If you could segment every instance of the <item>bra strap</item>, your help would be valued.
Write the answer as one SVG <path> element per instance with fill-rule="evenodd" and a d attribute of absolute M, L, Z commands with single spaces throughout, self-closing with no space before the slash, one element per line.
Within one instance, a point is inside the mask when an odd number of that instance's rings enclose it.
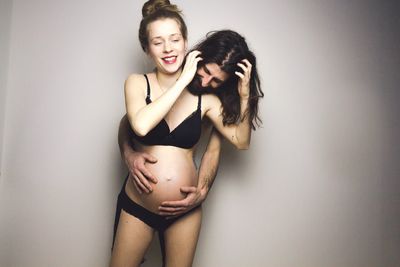
<path fill-rule="evenodd" d="M 148 78 L 146 74 L 144 74 L 144 76 L 146 79 L 147 87 L 147 91 L 146 102 L 147 104 L 151 102 L 150 93 L 150 86 Z"/>
<path fill-rule="evenodd" d="M 198 107 L 196 108 L 201 109 L 201 104 L 202 94 L 199 94 L 198 99 Z"/>

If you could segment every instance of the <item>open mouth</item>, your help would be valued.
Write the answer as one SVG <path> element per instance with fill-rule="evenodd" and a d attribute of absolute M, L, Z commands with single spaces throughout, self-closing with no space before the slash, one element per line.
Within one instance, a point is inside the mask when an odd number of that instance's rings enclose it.
<path fill-rule="evenodd" d="M 166 57 L 162 58 L 163 62 L 166 64 L 174 64 L 176 62 L 177 58 L 177 56 L 168 56 L 170 57 Z"/>

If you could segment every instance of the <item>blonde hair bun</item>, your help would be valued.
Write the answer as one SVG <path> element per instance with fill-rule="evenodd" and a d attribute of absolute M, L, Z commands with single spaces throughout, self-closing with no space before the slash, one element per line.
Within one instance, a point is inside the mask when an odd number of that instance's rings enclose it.
<path fill-rule="evenodd" d="M 144 18 L 152 14 L 161 9 L 162 10 L 166 10 L 178 13 L 182 13 L 181 12 L 176 5 L 171 5 L 170 1 L 168 0 L 149 0 L 143 5 L 142 12 L 143 18 Z"/>

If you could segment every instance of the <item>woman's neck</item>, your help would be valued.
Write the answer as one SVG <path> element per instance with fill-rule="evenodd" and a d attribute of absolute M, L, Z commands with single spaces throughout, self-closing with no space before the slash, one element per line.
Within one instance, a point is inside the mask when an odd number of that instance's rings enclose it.
<path fill-rule="evenodd" d="M 167 89 L 172 87 L 175 84 L 179 77 L 181 73 L 181 70 L 180 70 L 173 74 L 168 74 L 157 71 L 156 72 L 156 76 L 158 83 L 160 87 L 163 91 Z"/>

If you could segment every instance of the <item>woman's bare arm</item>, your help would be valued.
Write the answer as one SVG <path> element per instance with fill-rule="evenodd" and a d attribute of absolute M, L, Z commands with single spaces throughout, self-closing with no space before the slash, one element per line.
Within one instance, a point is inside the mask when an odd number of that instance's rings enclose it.
<path fill-rule="evenodd" d="M 220 133 L 234 145 L 239 149 L 248 149 L 250 143 L 251 133 L 251 128 L 249 114 L 248 110 L 250 87 L 249 83 L 250 79 L 251 69 L 252 66 L 249 61 L 243 59 L 243 64 L 241 63 L 237 64 L 243 69 L 243 73 L 236 72 L 236 75 L 240 78 L 238 86 L 238 90 L 240 98 L 240 118 L 238 124 L 227 125 L 223 125 L 223 118 L 221 112 L 221 103 L 217 96 L 212 95 L 208 96 L 209 104 L 209 108 L 206 112 L 206 116 L 211 120 Z"/>
<path fill-rule="evenodd" d="M 125 101 L 128 119 L 133 130 L 139 136 L 144 136 L 160 122 L 165 117 L 181 93 L 193 78 L 197 69 L 197 64 L 201 59 L 199 56 L 200 52 L 196 51 L 192 51 L 187 57 L 185 65 L 180 77 L 174 85 L 163 93 L 161 96 L 151 103 L 147 105 L 145 102 L 146 83 L 145 78 L 141 75 L 134 74 L 129 76 L 125 83 Z"/>

